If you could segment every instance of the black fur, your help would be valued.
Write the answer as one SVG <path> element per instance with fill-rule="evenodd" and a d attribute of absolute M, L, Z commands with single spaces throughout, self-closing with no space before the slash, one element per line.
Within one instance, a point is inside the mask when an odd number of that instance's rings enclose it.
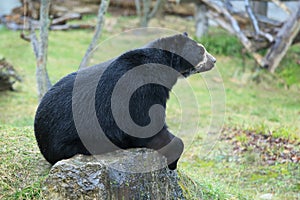
<path fill-rule="evenodd" d="M 173 53 L 163 50 L 147 48 L 130 51 L 122 55 L 113 61 L 104 72 L 98 84 L 95 96 L 95 105 L 98 121 L 109 140 L 122 149 L 144 147 L 158 150 L 167 145 L 173 139 L 173 143 L 171 148 L 173 152 L 164 151 L 163 154 L 169 159 L 175 158 L 175 161 L 169 164 L 169 169 L 176 169 L 177 162 L 183 150 L 183 142 L 170 133 L 165 125 L 161 131 L 152 137 L 146 138 L 139 138 L 131 136 L 123 132 L 116 124 L 112 115 L 111 106 L 111 100 L 112 92 L 118 80 L 127 72 L 134 67 L 149 63 L 156 63 L 169 66 L 183 74 L 194 67 L 187 61 L 181 57 Z M 75 125 L 72 113 L 72 95 L 74 83 L 77 73 L 75 72 L 66 76 L 53 86 L 44 96 L 37 110 L 34 125 L 35 135 L 40 149 L 47 161 L 53 164 L 62 159 L 69 158 L 77 154 L 81 154 L 90 155 L 90 153 L 80 140 Z M 145 126 L 150 123 L 150 119 L 148 115 L 149 108 L 155 104 L 161 104 L 165 109 L 167 100 L 169 96 L 169 89 L 161 85 L 153 84 L 147 84 L 136 90 L 130 100 L 129 108 L 131 117 L 138 126 Z M 90 81 L 90 77 L 86 77 L 86 81 Z M 92 69 L 98 70 L 97 66 Z M 174 79 L 172 84 L 177 83 Z"/>

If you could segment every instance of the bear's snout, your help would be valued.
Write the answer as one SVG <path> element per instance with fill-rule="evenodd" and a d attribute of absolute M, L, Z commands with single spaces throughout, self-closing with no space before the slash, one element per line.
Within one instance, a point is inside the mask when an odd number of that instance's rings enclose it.
<path fill-rule="evenodd" d="M 211 55 L 212 54 L 207 53 L 207 57 L 209 61 L 215 64 L 217 60 L 216 59 L 216 58 Z"/>

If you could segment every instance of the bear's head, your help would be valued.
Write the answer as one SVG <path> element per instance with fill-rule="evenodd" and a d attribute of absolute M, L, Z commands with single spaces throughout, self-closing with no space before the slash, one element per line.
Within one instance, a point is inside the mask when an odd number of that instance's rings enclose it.
<path fill-rule="evenodd" d="M 190 63 L 194 67 L 184 68 L 179 71 L 182 75 L 186 77 L 193 74 L 203 72 L 210 70 L 215 66 L 216 60 L 210 53 L 208 53 L 203 45 L 198 43 L 192 39 L 188 37 L 187 32 L 182 34 L 178 34 L 168 37 L 161 38 L 152 42 L 144 47 L 151 48 L 157 48 L 172 52 L 173 53 L 178 55 L 183 58 Z"/>

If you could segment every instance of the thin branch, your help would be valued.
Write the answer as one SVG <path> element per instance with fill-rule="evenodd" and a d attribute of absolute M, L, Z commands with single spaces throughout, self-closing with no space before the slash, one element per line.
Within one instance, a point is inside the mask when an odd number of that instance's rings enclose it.
<path fill-rule="evenodd" d="M 26 41 L 31 43 L 35 56 L 36 60 L 38 60 L 39 54 L 39 42 L 36 35 L 35 30 L 36 27 L 40 27 L 40 23 L 39 22 L 34 20 L 30 17 L 29 16 L 29 11 L 33 11 L 33 6 L 31 1 L 27 2 L 25 0 L 24 5 L 24 9 L 23 24 L 22 31 L 20 35 L 21 38 Z M 29 35 L 26 35 L 25 33 L 25 29 L 31 30 L 30 31 Z M 35 23 L 33 26 L 33 22 L 35 22 Z"/>
<path fill-rule="evenodd" d="M 36 35 L 35 31 L 32 25 L 31 21 L 29 21 L 30 30 L 30 34 L 29 36 L 32 47 L 36 58 L 36 60 L 38 60 L 39 52 L 39 42 Z"/>
<path fill-rule="evenodd" d="M 149 1 L 151 0 L 143 0 L 143 13 L 140 19 L 140 25 L 143 27 L 147 27 L 149 19 L 148 17 L 149 17 L 148 13 L 150 12 L 150 6 Z"/>
<path fill-rule="evenodd" d="M 135 3 L 137 15 L 139 17 L 141 17 L 141 9 L 140 0 L 135 0 Z"/>
<path fill-rule="evenodd" d="M 249 0 L 245 0 L 245 7 L 253 26 L 256 34 L 259 35 L 260 35 L 266 38 L 269 42 L 273 42 L 274 40 L 273 36 L 271 34 L 267 33 L 264 32 L 260 30 L 257 19 L 256 18 L 254 14 L 250 5 Z"/>
<path fill-rule="evenodd" d="M 254 14 L 250 5 L 249 0 L 244 0 L 245 2 L 245 6 L 246 10 L 251 22 L 256 33 L 257 34 L 259 34 L 260 31 L 258 23 Z"/>
<path fill-rule="evenodd" d="M 70 20 L 80 19 L 82 18 L 81 14 L 77 13 L 67 13 L 57 18 L 53 19 L 51 25 L 56 25 L 63 24 Z"/>
<path fill-rule="evenodd" d="M 95 27 L 96 26 L 85 24 L 64 24 L 62 25 L 52 25 L 50 26 L 50 30 L 55 31 L 63 31 L 77 29 L 94 29 Z"/>
<path fill-rule="evenodd" d="M 156 14 L 158 10 L 162 3 L 162 0 L 156 0 L 156 3 L 150 14 L 148 15 L 148 19 L 149 19 L 153 18 Z"/>
<path fill-rule="evenodd" d="M 219 24 L 222 28 L 226 30 L 231 34 L 235 34 L 235 32 L 230 24 L 224 20 L 223 19 L 218 13 L 214 12 L 209 10 L 207 14 L 208 17 L 215 20 L 217 24 Z"/>
<path fill-rule="evenodd" d="M 290 14 L 292 13 L 290 9 L 286 6 L 286 4 L 278 0 L 271 0 L 271 1 L 283 10 L 287 13 Z"/>
<path fill-rule="evenodd" d="M 26 33 L 21 32 L 20 37 L 22 39 L 28 42 L 32 42 L 31 41 L 30 37 L 25 34 Z"/>
<path fill-rule="evenodd" d="M 110 0 L 102 0 L 98 11 L 97 22 L 94 35 L 92 41 L 89 46 L 86 52 L 84 57 L 81 62 L 79 68 L 83 68 L 86 67 L 92 54 L 95 47 L 101 35 L 104 22 L 104 16 L 109 5 Z"/>

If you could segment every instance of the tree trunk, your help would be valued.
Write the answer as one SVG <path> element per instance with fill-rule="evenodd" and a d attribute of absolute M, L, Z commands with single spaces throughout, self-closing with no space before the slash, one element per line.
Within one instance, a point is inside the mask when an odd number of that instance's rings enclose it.
<path fill-rule="evenodd" d="M 36 77 L 38 89 L 38 92 L 39 100 L 41 100 L 45 93 L 50 89 L 51 85 L 51 84 L 47 71 L 46 67 L 47 65 L 47 60 L 48 40 L 48 34 L 49 20 L 48 15 L 49 17 L 50 0 L 41 0 L 40 15 L 40 41 L 38 47 L 38 53 L 36 73 Z"/>
<path fill-rule="evenodd" d="M 200 3 L 196 3 L 195 19 L 196 27 L 196 34 L 195 34 L 198 39 L 199 39 L 207 33 L 208 29 L 208 23 L 207 10 L 207 6 L 204 4 Z"/>
<path fill-rule="evenodd" d="M 77 155 L 72 158 L 60 161 L 55 164 L 50 171 L 45 183 L 43 195 L 43 199 L 54 199 L 58 200 L 71 199 L 76 199 L 119 200 L 139 199 L 148 200 L 157 200 L 161 199 L 168 200 L 184 200 L 183 192 L 179 184 L 179 178 L 176 171 L 170 171 L 167 167 L 167 162 L 165 157 L 150 149 L 131 149 L 127 150 L 121 150 L 101 155 L 91 156 Z"/>

